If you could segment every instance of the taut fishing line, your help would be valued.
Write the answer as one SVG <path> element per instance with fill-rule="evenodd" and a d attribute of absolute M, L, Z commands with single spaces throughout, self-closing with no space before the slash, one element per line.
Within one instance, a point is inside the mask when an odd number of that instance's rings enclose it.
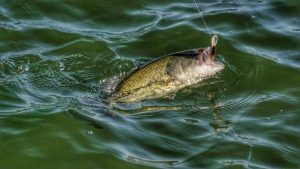
<path fill-rule="evenodd" d="M 206 30 L 211 37 L 212 37 L 212 35 L 208 28 L 208 27 L 203 16 L 203 14 L 200 10 L 200 8 L 199 8 L 197 3 L 196 0 L 194 0 L 195 5 L 200 15 L 205 26 Z"/>

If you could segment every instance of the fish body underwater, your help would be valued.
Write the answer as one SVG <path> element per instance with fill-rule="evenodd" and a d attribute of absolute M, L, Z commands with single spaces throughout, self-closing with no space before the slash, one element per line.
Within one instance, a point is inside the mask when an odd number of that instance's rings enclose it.
<path fill-rule="evenodd" d="M 221 71 L 225 66 L 221 63 L 215 62 L 216 48 L 218 38 L 215 34 L 212 38 L 210 47 L 191 50 L 170 54 L 163 56 L 144 65 L 131 73 L 116 86 L 116 88 L 111 97 L 112 101 L 124 103 L 137 102 L 148 99 L 153 99 L 162 97 L 179 90 L 187 86 L 197 83 L 206 79 Z"/>

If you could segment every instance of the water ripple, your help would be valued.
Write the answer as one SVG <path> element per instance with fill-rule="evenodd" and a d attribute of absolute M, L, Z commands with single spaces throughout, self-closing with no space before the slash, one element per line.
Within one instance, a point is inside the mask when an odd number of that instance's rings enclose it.
<path fill-rule="evenodd" d="M 21 2 L 1 1 L 0 12 L 0 113 L 1 152 L 6 155 L 0 161 L 0 168 L 59 168 L 58 165 L 69 168 L 156 168 L 297 168 L 299 164 L 299 84 L 300 80 L 299 73 L 299 2 L 290 0 L 284 1 L 266 1 L 258 0 L 245 2 L 237 0 L 227 1 L 197 1 L 201 14 L 199 14 L 193 2 L 170 1 L 150 1 L 122 2 L 117 0 L 104 2 L 91 1 L 89 4 L 83 1 L 65 2 L 55 1 L 31 1 Z M 210 45 L 210 38 L 202 20 L 203 16 L 212 34 L 218 34 L 219 39 L 217 60 L 225 64 L 225 70 L 214 77 L 199 84 L 188 87 L 168 97 L 131 104 L 111 104 L 107 99 L 120 79 L 139 66 L 153 59 L 168 53 Z M 49 159 L 55 160 L 57 163 L 49 163 Z M 12 159 L 19 163 L 11 163 Z M 75 162 L 65 163 L 71 160 Z"/>

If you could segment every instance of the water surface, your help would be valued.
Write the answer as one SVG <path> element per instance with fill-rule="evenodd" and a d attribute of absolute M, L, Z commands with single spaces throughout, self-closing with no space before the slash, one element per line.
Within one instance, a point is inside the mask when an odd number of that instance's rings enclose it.
<path fill-rule="evenodd" d="M 207 31 L 193 1 L 168 1 L 164 0 L 126 1 L 113 0 L 105 2 L 95 1 L 17 1 L 1 0 L 0 8 L 0 168 L 39 168 L 48 169 L 83 168 L 87 169 L 170 168 L 190 169 L 203 168 L 300 168 L 300 112 L 300 19 L 300 2 L 292 0 L 222 1 L 199 1 L 198 6 L 211 32 Z M 225 64 L 225 70 L 206 81 L 186 88 L 169 97 L 130 104 L 109 105 L 106 101 L 109 81 L 112 85 L 119 77 L 135 69 L 140 65 L 165 54 L 195 48 L 208 46 L 210 42 L 210 33 L 219 35 L 217 60 Z"/>

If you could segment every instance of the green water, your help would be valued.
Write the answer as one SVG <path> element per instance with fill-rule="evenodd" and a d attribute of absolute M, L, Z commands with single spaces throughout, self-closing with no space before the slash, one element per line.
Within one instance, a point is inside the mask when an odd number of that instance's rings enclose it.
<path fill-rule="evenodd" d="M 300 1 L 294 0 L 220 1 L 198 1 L 198 5 L 211 33 L 219 35 L 217 60 L 225 64 L 225 69 L 219 74 L 199 84 L 188 87 L 167 98 L 146 101 L 133 104 L 124 104 L 110 105 L 105 100 L 108 96 L 107 91 L 120 75 L 128 73 L 142 64 L 165 54 L 195 48 L 209 46 L 211 37 L 205 28 L 193 1 L 167 0 L 123 1 L 117 0 L 105 1 L 71 1 L 0 0 L 0 169 L 66 169 L 71 168 L 94 169 L 117 169 L 176 168 L 181 169 L 216 168 L 300 168 L 300 30 Z"/>

